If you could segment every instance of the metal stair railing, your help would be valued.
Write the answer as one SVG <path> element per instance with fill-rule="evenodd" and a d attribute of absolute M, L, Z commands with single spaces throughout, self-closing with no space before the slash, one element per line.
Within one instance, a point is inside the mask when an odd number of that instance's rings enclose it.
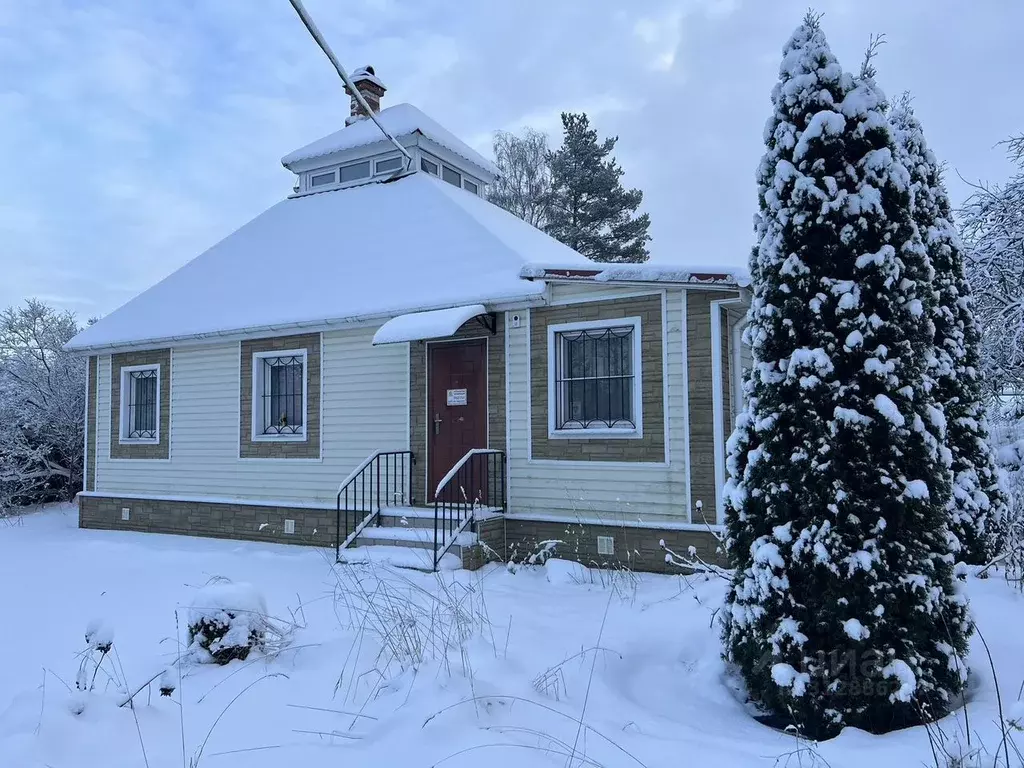
<path fill-rule="evenodd" d="M 438 484 L 434 493 L 434 570 L 436 571 L 441 560 L 464 530 L 473 525 L 476 515 L 482 512 L 504 514 L 507 504 L 507 472 L 505 451 L 491 449 L 471 449 L 458 461 Z"/>
<path fill-rule="evenodd" d="M 336 499 L 336 558 L 340 559 L 341 550 L 348 547 L 363 529 L 376 519 L 379 525 L 379 516 L 382 508 L 408 506 L 412 504 L 412 475 L 415 457 L 411 450 L 375 451 L 350 473 L 340 485 Z"/>

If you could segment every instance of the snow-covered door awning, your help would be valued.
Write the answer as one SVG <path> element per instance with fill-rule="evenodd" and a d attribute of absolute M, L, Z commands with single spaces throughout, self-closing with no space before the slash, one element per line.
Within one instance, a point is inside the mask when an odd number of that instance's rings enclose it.
<path fill-rule="evenodd" d="M 374 346 L 378 345 L 450 337 L 466 322 L 475 317 L 487 314 L 485 306 L 481 304 L 472 305 L 401 315 L 391 319 L 379 328 L 375 334 L 372 342 Z"/>

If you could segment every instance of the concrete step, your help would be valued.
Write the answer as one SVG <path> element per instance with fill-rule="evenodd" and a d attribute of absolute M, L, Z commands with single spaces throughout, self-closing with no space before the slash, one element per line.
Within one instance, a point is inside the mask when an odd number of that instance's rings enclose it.
<path fill-rule="evenodd" d="M 434 521 L 434 507 L 386 507 L 381 509 L 380 518 L 380 526 L 387 527 L 425 528 L 433 529 Z M 485 517 L 499 511 L 499 508 L 479 507 L 474 512 L 477 517 Z"/>
<path fill-rule="evenodd" d="M 398 546 L 411 548 L 432 550 L 434 545 L 433 522 L 431 518 L 431 528 L 417 527 L 368 526 L 362 530 L 355 542 L 355 547 L 366 546 Z M 474 545 L 478 540 L 477 534 L 466 531 L 458 535 L 457 541 L 449 550 L 456 554 L 461 554 L 461 547 Z"/>
<path fill-rule="evenodd" d="M 362 546 L 343 550 L 339 554 L 339 562 L 346 564 L 357 565 L 361 564 L 384 565 L 401 568 L 406 568 L 429 572 L 433 570 L 432 551 L 401 546 Z M 439 570 L 455 570 L 461 567 L 461 557 L 448 552 L 443 556 L 439 565 Z"/>
<path fill-rule="evenodd" d="M 381 510 L 380 521 L 381 527 L 395 527 L 433 529 L 434 521 L 434 511 L 432 507 L 386 507 Z"/>

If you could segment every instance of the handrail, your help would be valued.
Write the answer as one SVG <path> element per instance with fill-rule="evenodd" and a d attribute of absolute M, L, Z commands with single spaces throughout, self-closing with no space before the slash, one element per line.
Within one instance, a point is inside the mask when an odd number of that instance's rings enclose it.
<path fill-rule="evenodd" d="M 355 468 L 339 486 L 336 498 L 336 556 L 340 558 L 340 551 L 350 545 L 364 528 L 375 519 L 380 525 L 380 514 L 383 507 L 412 504 L 412 479 L 415 456 L 411 450 L 384 451 L 378 450 L 372 453 Z"/>
<path fill-rule="evenodd" d="M 436 498 L 447 484 L 453 479 L 458 472 L 472 456 L 482 454 L 502 454 L 505 452 L 495 449 L 479 449 L 475 448 L 469 450 L 449 471 L 441 480 L 436 487 L 434 494 Z"/>
<path fill-rule="evenodd" d="M 489 510 L 504 512 L 506 507 L 507 482 L 506 455 L 502 450 L 477 448 L 470 450 L 451 468 L 437 485 L 434 495 L 434 570 L 436 571 L 442 557 L 452 546 L 464 530 L 474 524 L 474 516 L 478 501 Z"/>
<path fill-rule="evenodd" d="M 375 459 L 382 454 L 387 452 L 380 448 L 372 453 L 365 459 L 339 484 L 338 493 L 340 495 L 347 485 L 351 484 L 360 473 Z"/>

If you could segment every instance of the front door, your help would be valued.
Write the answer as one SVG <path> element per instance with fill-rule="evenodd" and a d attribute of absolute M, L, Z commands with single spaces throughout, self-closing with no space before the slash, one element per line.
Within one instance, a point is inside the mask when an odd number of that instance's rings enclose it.
<path fill-rule="evenodd" d="M 428 436 L 428 479 L 427 500 L 433 502 L 435 488 L 448 472 L 471 448 L 487 448 L 487 343 L 485 339 L 430 344 L 428 358 L 427 428 Z"/>

